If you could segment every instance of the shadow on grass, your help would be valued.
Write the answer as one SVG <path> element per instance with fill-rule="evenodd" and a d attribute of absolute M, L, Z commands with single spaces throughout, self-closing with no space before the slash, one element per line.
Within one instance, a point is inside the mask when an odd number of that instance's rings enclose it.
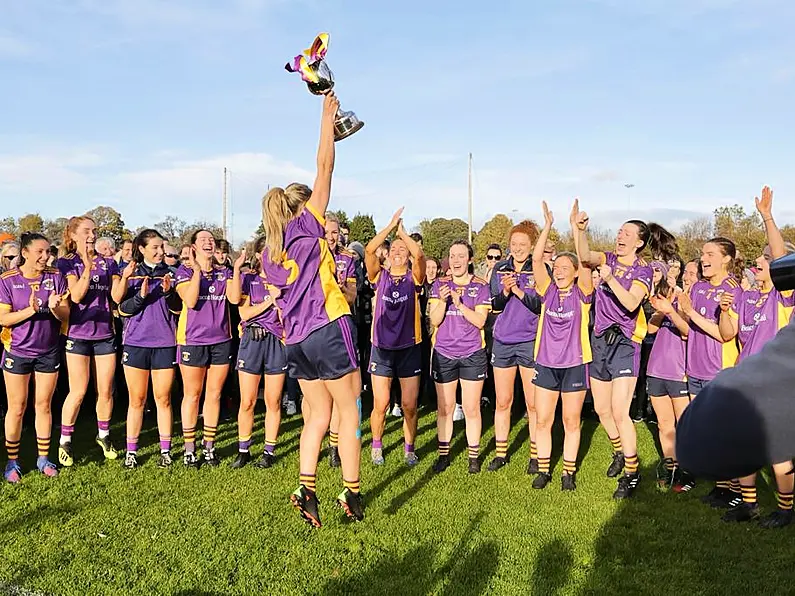
<path fill-rule="evenodd" d="M 63 504 L 58 506 L 46 505 L 39 505 L 35 510 L 21 514 L 12 518 L 4 518 L 0 523 L 0 534 L 12 532 L 17 533 L 25 531 L 38 531 L 41 525 L 52 520 L 65 520 L 77 514 L 81 507 L 71 504 Z"/>
<path fill-rule="evenodd" d="M 499 565 L 499 548 L 494 540 L 478 540 L 476 534 L 485 513 L 481 512 L 470 522 L 453 550 L 440 560 L 439 545 L 438 541 L 427 541 L 416 546 L 403 556 L 396 556 L 388 552 L 374 565 L 357 575 L 343 579 L 332 579 L 318 593 L 324 596 L 341 595 L 376 595 L 398 593 L 402 596 L 419 596 L 427 594 L 439 594 L 452 595 L 463 594 L 474 596 L 488 592 L 490 582 Z"/>
<path fill-rule="evenodd" d="M 531 589 L 533 593 L 555 595 L 561 593 L 569 581 L 574 561 L 571 546 L 559 538 L 545 544 L 539 551 L 533 572 Z"/>

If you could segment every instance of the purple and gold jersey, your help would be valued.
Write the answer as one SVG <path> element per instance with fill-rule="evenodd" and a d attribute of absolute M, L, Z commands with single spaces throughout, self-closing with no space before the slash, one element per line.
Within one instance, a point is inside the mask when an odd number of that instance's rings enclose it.
<path fill-rule="evenodd" d="M 592 359 L 588 325 L 591 304 L 593 300 L 593 293 L 585 294 L 576 283 L 563 292 L 548 278 L 545 284 L 537 284 L 535 290 L 543 300 L 535 348 L 535 359 L 538 364 L 552 368 L 568 368 L 589 363 Z"/>
<path fill-rule="evenodd" d="M 314 331 L 345 315 L 351 315 L 350 308 L 337 282 L 335 261 L 325 238 L 325 219 L 308 202 L 299 215 L 287 223 L 284 240 L 285 254 L 281 264 L 275 266 L 268 257 L 267 250 L 263 252 L 262 259 L 263 268 L 270 282 L 282 291 L 282 297 L 279 302 L 285 331 L 285 344 L 298 344 Z"/>
<path fill-rule="evenodd" d="M 685 363 L 686 343 L 678 329 L 668 316 L 665 316 L 661 322 L 650 353 L 647 368 L 647 376 L 673 381 L 686 381 L 686 367 Z M 673 306 L 677 309 L 677 301 L 673 300 Z"/>
<path fill-rule="evenodd" d="M 336 276 L 339 283 L 357 283 L 355 260 L 355 253 L 349 251 L 337 246 L 334 255 Z"/>
<path fill-rule="evenodd" d="M 434 329 L 432 339 L 434 349 L 443 356 L 450 359 L 458 359 L 465 358 L 486 347 L 483 329 L 479 329 L 470 323 L 454 305 L 452 298 L 448 298 L 445 318 L 440 326 Z M 451 277 L 445 277 L 439 278 L 433 283 L 429 297 L 429 307 L 432 311 L 440 301 L 439 291 L 442 285 L 447 285 L 452 292 L 457 292 L 461 298 L 462 303 L 470 309 L 485 313 L 490 311 L 491 297 L 488 284 L 482 279 L 472 276 L 468 284 L 464 285 L 456 285 Z"/>
<path fill-rule="evenodd" d="M 722 370 L 734 366 L 737 360 L 738 350 L 736 341 L 720 342 L 705 332 L 691 321 L 687 344 L 687 363 L 686 368 L 688 377 L 709 382 Z M 737 281 L 731 277 L 727 277 L 719 286 L 713 286 L 708 280 L 700 280 L 694 284 L 690 291 L 690 298 L 694 310 L 711 322 L 718 324 L 720 313 L 720 297 L 725 292 L 738 293 L 740 290 Z"/>
<path fill-rule="evenodd" d="M 264 276 L 252 273 L 248 273 L 243 275 L 242 284 L 242 302 L 248 297 L 252 306 L 262 304 L 270 294 L 270 288 L 274 287 Z M 280 319 L 278 310 L 275 303 L 260 314 L 248 320 L 241 321 L 241 327 L 244 329 L 252 324 L 261 327 L 279 339 L 283 339 L 284 335 L 284 329 Z"/>
<path fill-rule="evenodd" d="M 189 308 L 184 304 L 177 324 L 176 339 L 178 345 L 212 345 L 228 341 L 231 337 L 231 329 L 228 302 L 226 298 L 226 284 L 232 281 L 233 271 L 222 265 L 214 265 L 210 272 L 202 272 L 198 300 L 194 308 Z M 189 283 L 193 275 L 193 270 L 182 264 L 177 270 L 175 277 L 175 287 Z"/>
<path fill-rule="evenodd" d="M 372 331 L 372 345 L 380 349 L 399 350 L 418 344 L 422 341 L 418 285 L 410 269 L 401 275 L 392 275 L 388 269 L 381 269 L 372 282 L 375 292 Z"/>
<path fill-rule="evenodd" d="M 46 306 L 50 295 L 54 293 L 65 295 L 68 289 L 65 277 L 55 268 L 47 267 L 41 276 L 31 279 L 25 278 L 17 267 L 0 275 L 0 308 L 7 312 L 21 311 L 29 307 L 32 291 L 35 295 L 38 306 Z M 3 327 L 1 337 L 6 351 L 20 357 L 33 358 L 50 352 L 58 347 L 61 324 L 50 312 L 35 314 L 30 318 L 12 327 Z"/>
<path fill-rule="evenodd" d="M 123 332 L 123 344 L 137 347 L 154 348 L 175 347 L 176 313 L 170 310 L 167 299 L 162 287 L 162 282 L 165 275 L 171 275 L 170 270 L 167 265 L 161 263 L 151 270 L 143 264 L 139 264 L 128 282 L 125 298 L 119 306 L 119 313 L 124 323 Z M 143 306 L 138 312 L 132 313 L 125 312 L 124 302 L 139 293 L 144 279 L 148 277 L 148 292 L 143 301 Z"/>
<path fill-rule="evenodd" d="M 495 339 L 504 344 L 516 344 L 535 341 L 539 322 L 539 316 L 530 309 L 528 300 L 522 301 L 512 293 L 506 298 L 503 292 L 501 279 L 505 274 L 515 271 L 512 256 L 509 259 L 496 265 L 490 283 L 493 310 L 498 313 L 494 327 L 493 334 Z M 516 273 L 517 279 L 517 286 L 527 294 L 532 294 L 535 284 L 532 266 L 529 259 L 522 270 Z"/>
<path fill-rule="evenodd" d="M 66 334 L 69 338 L 87 340 L 101 340 L 110 338 L 114 335 L 111 293 L 111 289 L 114 279 L 120 277 L 119 267 L 113 259 L 96 255 L 93 260 L 93 266 L 91 270 L 91 278 L 86 295 L 80 303 L 72 302 Z M 70 276 L 78 280 L 82 275 L 85 268 L 81 257 L 73 252 L 58 260 L 56 266 L 67 281 Z"/>
<path fill-rule="evenodd" d="M 779 330 L 789 323 L 795 304 L 795 293 L 788 291 L 780 292 L 775 289 L 765 292 L 758 290 L 744 291 L 736 295 L 729 313 L 738 323 L 738 341 L 740 346 L 739 361 L 760 351 L 763 345 L 775 336 Z"/>
<path fill-rule="evenodd" d="M 612 325 L 618 325 L 625 336 L 635 342 L 640 343 L 646 335 L 647 329 L 647 322 L 641 305 L 633 312 L 627 311 L 606 283 L 601 283 L 596 287 L 595 300 L 594 332 L 599 335 Z M 619 262 L 617 255 L 611 252 L 602 253 L 602 263 L 608 265 L 612 270 L 613 276 L 626 291 L 635 286 L 641 287 L 647 297 L 651 291 L 653 272 L 650 266 L 644 263 L 636 256 L 632 265 L 625 265 Z"/>

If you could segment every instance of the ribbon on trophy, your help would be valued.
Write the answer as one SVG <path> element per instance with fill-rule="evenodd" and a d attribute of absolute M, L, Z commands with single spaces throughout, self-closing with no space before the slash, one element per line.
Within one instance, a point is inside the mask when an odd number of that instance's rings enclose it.
<path fill-rule="evenodd" d="M 321 33 L 315 39 L 310 48 L 294 58 L 292 63 L 288 62 L 284 68 L 289 72 L 298 72 L 306 83 L 317 83 L 319 79 L 316 69 L 311 68 L 314 64 L 324 59 L 328 49 L 329 35 L 326 33 Z"/>

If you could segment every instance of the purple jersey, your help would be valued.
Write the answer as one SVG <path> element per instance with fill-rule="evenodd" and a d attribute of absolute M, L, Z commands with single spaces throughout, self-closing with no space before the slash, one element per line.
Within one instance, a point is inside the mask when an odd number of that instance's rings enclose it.
<path fill-rule="evenodd" d="M 119 267 L 113 259 L 96 255 L 93 259 L 93 265 L 91 271 L 91 278 L 87 292 L 80 303 L 72 302 L 66 335 L 70 338 L 85 340 L 103 340 L 114 336 L 111 289 L 114 277 L 120 277 Z M 73 277 L 76 281 L 81 277 L 85 269 L 82 258 L 73 252 L 57 260 L 57 267 L 65 278 Z"/>
<path fill-rule="evenodd" d="M 596 334 L 601 334 L 612 325 L 618 325 L 625 336 L 635 342 L 640 343 L 646 335 L 647 329 L 647 323 L 642 306 L 631 312 L 626 310 L 606 283 L 600 283 L 596 289 L 594 330 Z M 611 252 L 605 252 L 603 256 L 603 263 L 611 267 L 613 276 L 626 291 L 636 285 L 642 288 L 648 297 L 651 291 L 653 272 L 650 266 L 644 263 L 636 256 L 632 265 L 625 265 L 619 262 L 617 255 Z"/>
<path fill-rule="evenodd" d="M 282 291 L 282 297 L 278 303 L 281 309 L 285 333 L 285 344 L 298 344 L 314 331 L 345 315 L 351 315 L 350 308 L 337 282 L 335 260 L 325 239 L 325 219 L 307 203 L 299 215 L 287 223 L 284 240 L 285 252 L 283 263 L 276 265 L 271 262 L 265 250 L 262 256 L 263 268 L 270 282 Z"/>
<path fill-rule="evenodd" d="M 214 265 L 210 272 L 202 272 L 198 300 L 193 309 L 184 304 L 177 324 L 176 337 L 178 345 L 212 345 L 231 340 L 231 331 L 228 302 L 226 298 L 226 284 L 232 281 L 233 271 L 222 265 Z M 175 287 L 179 287 L 190 282 L 193 276 L 193 270 L 182 264 L 177 270 L 175 277 Z"/>
<path fill-rule="evenodd" d="M 501 278 L 508 272 L 514 272 L 512 257 L 507 260 L 497 265 L 493 273 L 490 285 L 494 310 L 499 312 L 494 325 L 493 335 L 495 339 L 504 344 L 516 344 L 535 341 L 540 317 L 530 309 L 527 301 L 522 301 L 512 293 L 506 298 L 503 292 Z M 517 273 L 517 286 L 527 294 L 532 293 L 535 286 L 534 276 L 531 268 L 524 267 L 522 271 Z"/>
<path fill-rule="evenodd" d="M 262 304 L 266 298 L 270 296 L 270 288 L 275 287 L 268 283 L 267 279 L 261 275 L 250 273 L 244 275 L 242 281 L 242 300 L 248 297 L 252 306 Z M 283 339 L 284 331 L 276 304 L 273 304 L 260 314 L 250 319 L 240 322 L 243 329 L 251 325 L 256 325 L 263 328 L 270 333 L 279 339 Z"/>
<path fill-rule="evenodd" d="M 335 251 L 334 255 L 336 276 L 339 283 L 351 283 L 356 284 L 357 280 L 356 276 L 355 257 L 355 253 L 344 249 L 338 246 Z"/>
<path fill-rule="evenodd" d="M 562 292 L 549 278 L 544 285 L 537 285 L 536 290 L 543 300 L 535 349 L 535 360 L 543 366 L 554 368 L 567 368 L 588 363 L 592 361 L 588 324 L 593 293 L 586 295 L 576 283 Z"/>
<path fill-rule="evenodd" d="M 25 278 L 17 267 L 0 275 L 0 307 L 6 312 L 22 311 L 28 308 L 30 304 L 31 292 L 35 293 L 37 306 L 46 306 L 50 295 L 54 293 L 65 295 L 68 288 L 65 279 L 58 269 L 47 267 L 41 276 L 31 279 Z M 23 358 L 33 358 L 50 352 L 58 347 L 61 324 L 50 312 L 38 313 L 16 325 L 2 328 L 2 341 L 7 352 Z"/>
<path fill-rule="evenodd" d="M 486 347 L 483 329 L 479 329 L 470 323 L 456 307 L 451 298 L 448 298 L 445 318 L 440 326 L 434 329 L 432 340 L 435 350 L 447 358 L 454 359 L 465 358 Z M 442 285 L 448 286 L 452 292 L 457 292 L 461 298 L 461 302 L 470 309 L 486 313 L 490 310 L 491 298 L 488 284 L 482 279 L 473 276 L 467 285 L 456 285 L 451 277 L 439 278 L 433 283 L 429 297 L 429 306 L 432 311 L 440 301 L 439 291 Z"/>
<path fill-rule="evenodd" d="M 720 342 L 705 332 L 691 321 L 687 344 L 687 376 L 699 380 L 710 381 L 722 370 L 735 365 L 738 354 L 737 341 Z M 694 310 L 711 322 L 718 324 L 720 313 L 720 297 L 725 292 L 736 293 L 740 291 L 737 281 L 731 277 L 727 277 L 719 286 L 712 286 L 708 280 L 700 280 L 693 285 L 690 291 L 690 298 Z"/>
<path fill-rule="evenodd" d="M 381 269 L 373 282 L 375 292 L 372 331 L 372 346 L 384 349 L 399 350 L 421 343 L 422 339 L 420 322 L 419 291 L 411 269 L 400 275 L 392 275 L 387 269 Z"/>
<path fill-rule="evenodd" d="M 738 293 L 729 312 L 732 317 L 738 321 L 738 339 L 740 346 L 739 361 L 760 351 L 763 345 L 773 338 L 779 330 L 789 323 L 795 304 L 795 293 L 788 291 L 780 292 L 774 288 L 766 293 L 759 290 L 751 290 Z"/>
<path fill-rule="evenodd" d="M 678 329 L 668 316 L 665 316 L 660 324 L 659 330 L 656 335 L 649 357 L 647 368 L 647 376 L 673 381 L 686 381 L 685 355 L 686 349 L 686 343 Z M 677 301 L 674 299 L 673 306 L 677 309 Z"/>
<path fill-rule="evenodd" d="M 165 275 L 170 275 L 170 270 L 165 264 L 161 264 L 150 270 L 144 265 L 139 265 L 129 279 L 124 301 L 139 293 L 144 279 L 148 277 L 148 293 L 144 299 L 142 308 L 137 313 L 125 313 L 123 305 L 119 305 L 119 313 L 124 323 L 123 336 L 124 345 L 149 348 L 175 347 L 176 314 L 169 309 L 167 298 L 162 289 L 162 282 Z"/>

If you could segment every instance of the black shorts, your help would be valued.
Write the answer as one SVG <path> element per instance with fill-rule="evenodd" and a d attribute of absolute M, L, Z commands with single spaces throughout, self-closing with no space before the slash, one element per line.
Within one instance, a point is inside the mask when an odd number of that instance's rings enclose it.
<path fill-rule="evenodd" d="M 689 397 L 688 383 L 685 381 L 675 381 L 663 379 L 655 377 L 647 377 L 647 394 L 652 397 L 662 397 L 667 396 L 673 398 L 680 398 Z"/>
<path fill-rule="evenodd" d="M 566 393 L 580 392 L 588 389 L 589 366 L 584 364 L 566 368 L 557 368 L 547 367 L 536 363 L 533 384 L 544 389 Z"/>
<path fill-rule="evenodd" d="M 287 346 L 287 356 L 289 375 L 296 379 L 305 380 L 332 380 L 340 378 L 354 371 L 359 368 L 357 352 L 353 333 L 354 327 L 351 315 L 346 315 L 312 332 L 301 342 Z"/>
<path fill-rule="evenodd" d="M 122 353 L 122 365 L 144 370 L 160 370 L 173 368 L 176 364 L 176 347 L 161 347 L 155 348 L 124 345 Z"/>
<path fill-rule="evenodd" d="M 517 366 L 525 368 L 534 368 L 535 364 L 534 358 L 535 342 L 531 341 L 514 344 L 504 344 L 495 338 L 493 342 L 491 357 L 491 364 L 493 368 L 513 368 Z"/>
<path fill-rule="evenodd" d="M 692 377 L 688 377 L 687 383 L 687 387 L 690 395 L 695 397 L 700 393 L 703 388 L 707 385 L 709 381 Z"/>
<path fill-rule="evenodd" d="M 254 340 L 249 332 L 243 332 L 238 353 L 236 370 L 255 375 L 272 375 L 285 374 L 288 368 L 286 350 L 285 346 L 277 337 L 267 332 L 262 340 Z"/>
<path fill-rule="evenodd" d="M 481 349 L 469 356 L 458 359 L 453 359 L 445 357 L 434 350 L 432 358 L 432 376 L 435 382 L 440 383 L 448 383 L 460 380 L 475 381 L 484 381 L 487 376 L 488 360 L 485 348 Z"/>
<path fill-rule="evenodd" d="M 23 375 L 35 372 L 42 373 L 54 373 L 58 371 L 60 367 L 60 351 L 56 349 L 45 354 L 34 357 L 26 357 L 18 356 L 10 352 L 4 352 L 2 358 L 2 366 L 3 370 L 9 373 Z"/>
<path fill-rule="evenodd" d="M 593 336 L 592 343 L 592 361 L 589 367 L 590 376 L 594 379 L 607 382 L 617 378 L 630 377 L 635 377 L 639 376 L 641 345 L 620 334 L 611 347 L 607 345 L 605 336 Z"/>
<path fill-rule="evenodd" d="M 228 340 L 217 344 L 199 346 L 195 345 L 179 345 L 177 353 L 179 365 L 195 367 L 208 367 L 212 365 L 229 365 L 232 357 L 232 341 Z"/>
<path fill-rule="evenodd" d="M 71 338 L 67 337 L 64 344 L 64 349 L 67 354 L 74 354 L 84 356 L 100 356 L 114 354 L 116 353 L 116 337 L 111 337 L 106 339 L 92 340 Z"/>
<path fill-rule="evenodd" d="M 420 376 L 422 372 L 422 349 L 420 343 L 409 347 L 397 350 L 385 349 L 372 346 L 370 357 L 369 369 L 370 375 L 392 378 L 408 378 Z"/>

